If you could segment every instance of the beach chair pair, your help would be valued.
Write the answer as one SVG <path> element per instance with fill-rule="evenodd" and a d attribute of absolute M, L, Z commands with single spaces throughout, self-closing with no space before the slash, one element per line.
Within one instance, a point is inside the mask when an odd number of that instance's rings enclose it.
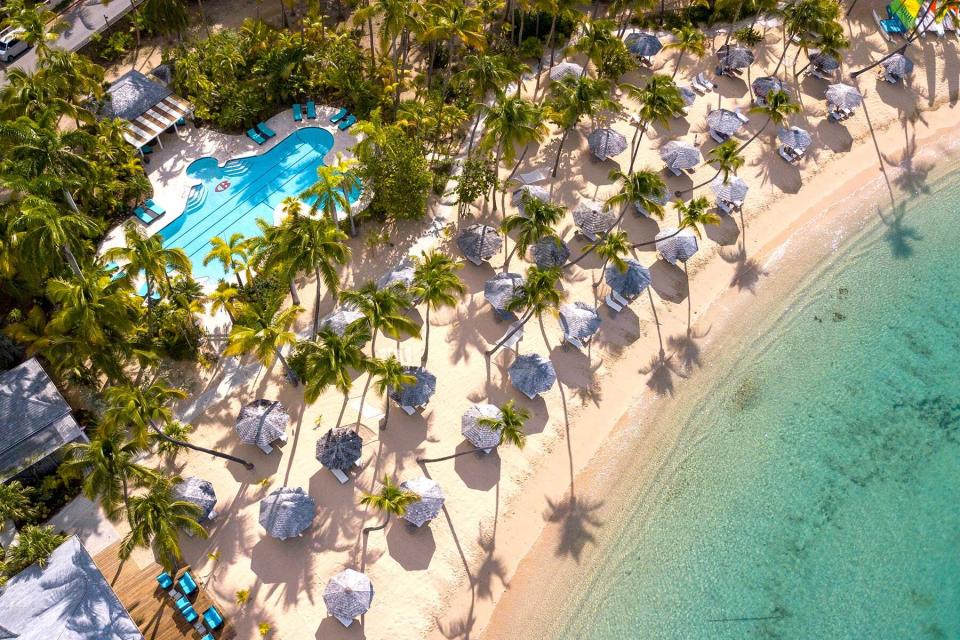
<path fill-rule="evenodd" d="M 264 445 L 257 445 L 259 449 L 265 453 L 265 454 L 269 454 L 273 452 L 273 448 L 269 443 Z M 277 439 L 281 442 L 286 443 L 287 441 L 287 436 L 288 435 L 284 434 Z"/>
<path fill-rule="evenodd" d="M 569 344 L 573 346 L 582 352 L 586 350 L 586 345 L 576 337 L 567 335 L 564 335 L 564 341 Z"/>
<path fill-rule="evenodd" d="M 263 144 L 268 140 L 276 136 L 275 132 L 267 126 L 264 122 L 260 122 L 256 126 L 251 128 L 245 132 L 248 137 L 259 145 Z"/>
<path fill-rule="evenodd" d="M 693 80 L 691 84 L 696 93 L 705 94 L 714 90 L 715 86 L 711 81 L 707 79 L 704 72 L 700 72 Z"/>
<path fill-rule="evenodd" d="M 340 484 L 345 484 L 349 481 L 349 477 L 347 475 L 344 471 L 340 469 L 328 468 L 332 475 L 337 479 Z M 360 468 L 360 463 L 358 459 L 354 464 L 355 467 Z"/>
<path fill-rule="evenodd" d="M 605 298 L 604 302 L 613 312 L 620 312 L 624 307 L 628 306 L 630 301 L 619 294 L 615 291 L 611 290 Z"/>
<path fill-rule="evenodd" d="M 145 226 L 149 226 L 155 221 L 165 215 L 165 209 L 156 204 L 152 199 L 148 199 L 143 206 L 135 207 L 134 212 L 135 217 L 142 222 Z"/>
<path fill-rule="evenodd" d="M 522 327 L 518 328 L 518 322 L 514 322 L 509 325 L 504 335 L 505 336 L 513 332 L 509 339 L 501 346 L 506 349 L 510 349 L 516 352 L 518 344 L 523 337 L 523 331 Z"/>
<path fill-rule="evenodd" d="M 723 134 L 712 129 L 709 129 L 709 136 L 719 144 L 722 144 L 730 138 L 725 134 Z M 675 172 L 678 176 L 681 174 Z"/>
<path fill-rule="evenodd" d="M 736 202 L 724 200 L 717 200 L 716 205 L 719 210 L 725 214 L 730 215 L 735 211 L 740 208 L 743 202 Z"/>
<path fill-rule="evenodd" d="M 342 131 L 347 129 L 356 123 L 357 119 L 345 108 L 341 108 L 337 113 L 332 115 L 329 119 L 332 124 L 337 124 L 338 129 Z"/>
<path fill-rule="evenodd" d="M 785 160 L 792 164 L 798 162 L 802 158 L 803 154 L 797 150 L 781 144 L 778 150 L 780 156 Z"/>

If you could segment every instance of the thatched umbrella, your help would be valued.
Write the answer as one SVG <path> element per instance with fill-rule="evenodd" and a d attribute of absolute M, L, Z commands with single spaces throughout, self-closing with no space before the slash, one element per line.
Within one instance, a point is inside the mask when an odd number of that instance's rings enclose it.
<path fill-rule="evenodd" d="M 481 423 L 481 419 L 501 420 L 503 414 L 499 407 L 486 403 L 478 403 L 472 405 L 463 415 L 461 421 L 461 433 L 474 447 L 488 451 L 498 446 L 500 442 L 500 430 Z"/>
<path fill-rule="evenodd" d="M 411 286 L 415 277 L 415 268 L 409 260 L 404 260 L 377 281 L 378 288 L 383 289 L 391 287 L 397 287 L 405 290 Z"/>
<path fill-rule="evenodd" d="M 507 308 L 510 302 L 516 298 L 519 292 L 519 288 L 524 284 L 525 280 L 521 274 L 509 273 L 500 273 L 486 281 L 484 287 L 484 296 L 488 303 L 493 307 L 497 314 L 503 317 L 508 317 L 514 315 Z"/>
<path fill-rule="evenodd" d="M 494 227 L 482 224 L 475 224 L 465 228 L 457 239 L 457 244 L 468 260 L 477 265 L 497 254 L 501 248 L 503 241 L 498 230 Z"/>
<path fill-rule="evenodd" d="M 688 107 L 693 105 L 697 97 L 697 93 L 693 89 L 687 85 L 682 85 L 678 87 L 682 98 L 684 103 Z"/>
<path fill-rule="evenodd" d="M 441 512 L 445 499 L 442 490 L 438 483 L 431 479 L 422 476 L 414 479 L 405 481 L 400 484 L 400 489 L 416 494 L 420 500 L 409 504 L 403 518 L 415 526 L 420 527 L 435 518 Z"/>
<path fill-rule="evenodd" d="M 610 128 L 597 128 L 588 135 L 588 145 L 593 155 L 600 161 L 605 161 L 623 152 L 627 147 L 627 141 L 624 135 Z"/>
<path fill-rule="evenodd" d="M 852 110 L 858 107 L 862 104 L 862 97 L 857 89 L 849 85 L 841 83 L 837 83 L 829 86 L 825 93 L 826 100 L 835 107 L 848 110 Z"/>
<path fill-rule="evenodd" d="M 795 126 L 788 128 L 780 128 L 778 132 L 778 138 L 782 144 L 789 148 L 802 154 L 812 143 L 812 139 L 809 133 L 805 130 Z"/>
<path fill-rule="evenodd" d="M 659 52 L 664 46 L 657 36 L 651 33 L 643 32 L 634 32 L 627 35 L 624 41 L 627 48 L 633 55 L 645 58 L 649 58 Z"/>
<path fill-rule="evenodd" d="M 352 429 L 344 428 L 330 428 L 316 443 L 316 458 L 325 468 L 347 471 L 361 458 L 363 441 L 361 436 Z"/>
<path fill-rule="evenodd" d="M 521 215 L 526 215 L 524 203 L 529 199 L 532 198 L 545 202 L 549 202 L 550 198 L 550 193 L 546 188 L 535 185 L 522 185 L 511 194 L 511 203 L 517 208 Z"/>
<path fill-rule="evenodd" d="M 541 268 L 557 267 L 565 264 L 570 255 L 570 251 L 566 243 L 556 236 L 547 236 L 536 242 L 531 248 L 534 263 Z"/>
<path fill-rule="evenodd" d="M 659 193 L 655 194 L 648 199 L 663 206 L 669 202 L 669 195 L 665 186 Z M 646 210 L 642 203 L 638 201 L 633 202 L 636 212 L 639 214 L 646 217 L 650 217 L 650 212 Z"/>
<path fill-rule="evenodd" d="M 627 269 L 621 272 L 613 263 L 607 266 L 604 274 L 607 285 L 622 298 L 628 301 L 637 297 L 649 286 L 652 280 L 649 270 L 634 259 L 626 259 Z"/>
<path fill-rule="evenodd" d="M 582 302 L 577 301 L 571 304 L 562 305 L 559 310 L 559 321 L 565 338 L 573 338 L 584 344 L 599 330 L 601 319 L 595 308 Z"/>
<path fill-rule="evenodd" d="M 354 619 L 363 615 L 369 610 L 374 594 L 372 584 L 365 574 L 351 569 L 347 569 L 332 577 L 324 589 L 323 599 L 329 615 L 333 616 L 345 626 L 350 626 Z"/>
<path fill-rule="evenodd" d="M 316 502 L 300 488 L 292 488 L 282 487 L 268 494 L 260 503 L 259 522 L 271 536 L 281 540 L 300 535 L 311 524 L 316 512 Z"/>
<path fill-rule="evenodd" d="M 320 326 L 330 328 L 336 335 L 343 336 L 348 326 L 356 322 L 365 318 L 364 314 L 356 310 L 349 307 L 340 307 L 331 314 L 321 321 Z"/>
<path fill-rule="evenodd" d="M 812 67 L 819 72 L 826 73 L 832 73 L 840 68 L 840 61 L 832 56 L 818 52 L 814 52 L 809 56 L 809 60 Z"/>
<path fill-rule="evenodd" d="M 914 64 L 912 60 L 900 53 L 895 53 L 881 63 L 886 75 L 896 80 L 901 80 L 906 76 L 913 72 Z"/>
<path fill-rule="evenodd" d="M 767 95 L 771 92 L 777 92 L 783 90 L 783 84 L 779 79 L 773 76 L 764 76 L 758 78 L 752 82 L 751 86 L 754 94 L 758 101 L 764 102 Z"/>
<path fill-rule="evenodd" d="M 399 406 L 416 408 L 425 405 L 436 391 L 436 376 L 422 367 L 407 366 L 403 368 L 406 373 L 413 375 L 415 379 L 412 383 L 403 385 L 398 389 L 391 389 L 389 395 Z"/>
<path fill-rule="evenodd" d="M 177 500 L 189 501 L 199 507 L 201 511 L 197 519 L 199 522 L 216 517 L 215 507 L 217 499 L 213 486 L 209 481 L 193 476 L 189 476 L 171 487 L 173 495 Z"/>
<path fill-rule="evenodd" d="M 571 62 L 564 61 L 556 64 L 549 72 L 549 76 L 552 81 L 561 81 L 568 77 L 579 78 L 583 72 L 583 68 L 581 65 Z"/>
<path fill-rule="evenodd" d="M 720 47 L 717 51 L 717 56 L 721 67 L 728 69 L 743 69 L 751 65 L 755 60 L 755 55 L 751 50 L 739 46 L 727 44 Z"/>
<path fill-rule="evenodd" d="M 660 156 L 666 164 L 669 169 L 677 171 L 682 170 L 691 169 L 697 166 L 701 161 L 701 155 L 699 150 L 691 144 L 681 141 L 670 141 L 663 145 L 660 150 Z"/>
<path fill-rule="evenodd" d="M 693 232 L 688 229 L 681 229 L 678 234 L 677 228 L 667 228 L 659 232 L 655 237 L 657 250 L 665 261 L 675 265 L 677 261 L 685 262 L 697 252 L 698 248 L 697 240 Z"/>
<path fill-rule="evenodd" d="M 708 114 L 706 121 L 709 128 L 725 137 L 733 136 L 744 124 L 735 112 L 722 108 L 713 111 Z"/>
<path fill-rule="evenodd" d="M 742 203 L 745 198 L 749 188 L 748 184 L 741 178 L 737 176 L 731 176 L 725 183 L 722 176 L 717 176 L 710 184 L 711 188 L 718 200 L 731 203 Z"/>
<path fill-rule="evenodd" d="M 508 372 L 511 382 L 520 392 L 532 399 L 550 389 L 556 381 L 557 377 L 553 364 L 548 358 L 538 354 L 525 354 L 517 357 L 513 364 L 509 367 Z"/>
<path fill-rule="evenodd" d="M 241 409 L 235 425 L 235 429 L 242 442 L 263 448 L 269 446 L 273 441 L 285 439 L 285 429 L 289 421 L 289 416 L 283 405 L 276 401 L 259 399 L 250 403 Z"/>
<path fill-rule="evenodd" d="M 606 208 L 603 203 L 588 199 L 579 201 L 572 214 L 573 219 L 578 228 L 590 239 L 594 239 L 599 235 L 607 232 L 616 221 L 617 217 L 614 213 Z"/>

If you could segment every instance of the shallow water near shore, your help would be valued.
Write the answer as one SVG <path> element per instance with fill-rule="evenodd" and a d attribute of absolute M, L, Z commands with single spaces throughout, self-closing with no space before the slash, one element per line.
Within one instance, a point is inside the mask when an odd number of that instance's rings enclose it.
<path fill-rule="evenodd" d="M 602 553 L 586 568 L 575 593 L 544 638 L 652 638 L 663 639 L 824 638 L 841 639 L 960 638 L 960 262 L 957 258 L 960 234 L 955 215 L 960 208 L 960 173 L 937 182 L 848 242 L 786 301 L 785 310 L 761 327 L 743 327 L 758 336 L 736 354 L 723 354 L 729 367 L 714 376 L 696 404 L 675 417 L 687 437 L 653 488 L 633 497 Z"/>

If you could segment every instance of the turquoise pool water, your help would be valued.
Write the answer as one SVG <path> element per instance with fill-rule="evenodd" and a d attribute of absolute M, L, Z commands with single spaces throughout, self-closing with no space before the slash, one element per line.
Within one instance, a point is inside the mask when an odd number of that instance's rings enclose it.
<path fill-rule="evenodd" d="M 556 625 L 541 637 L 566 640 L 663 639 L 908 640 L 960 638 L 960 275 L 959 176 L 936 183 L 929 194 L 909 199 L 902 210 L 884 213 L 885 221 L 841 248 L 835 259 L 791 297 L 782 315 L 774 318 L 694 406 L 683 409 L 677 420 L 692 437 L 657 487 L 632 502 L 597 563 L 583 569 L 583 580 Z"/>
<path fill-rule="evenodd" d="M 275 210 L 284 198 L 299 195 L 316 181 L 316 171 L 334 144 L 333 135 L 326 129 L 311 127 L 297 130 L 260 155 L 230 160 L 220 167 L 215 157 L 203 157 L 191 163 L 186 170 L 187 174 L 200 182 L 191 191 L 182 214 L 159 232 L 164 240 L 164 247 L 181 247 L 192 260 L 194 277 L 208 285 L 225 276 L 221 263 L 216 261 L 205 267 L 202 260 L 210 250 L 210 239 L 218 236 L 228 240 L 233 233 L 240 233 L 249 238 L 261 235 L 255 220 L 261 218 L 272 224 Z M 350 200 L 356 200 L 358 193 L 353 193 Z"/>

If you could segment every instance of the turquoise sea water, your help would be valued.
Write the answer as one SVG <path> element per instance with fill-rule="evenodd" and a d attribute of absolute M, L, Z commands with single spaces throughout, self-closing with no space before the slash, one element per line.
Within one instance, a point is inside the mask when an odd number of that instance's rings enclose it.
<path fill-rule="evenodd" d="M 902 210 L 884 212 L 885 221 L 839 249 L 835 260 L 792 295 L 785 310 L 735 360 L 729 370 L 682 419 L 685 432 L 697 433 L 696 441 L 655 490 L 634 501 L 599 561 L 584 570 L 584 577 L 550 638 L 631 639 L 960 639 L 960 224 L 960 175 L 936 183 L 929 194 L 909 199 Z"/>

